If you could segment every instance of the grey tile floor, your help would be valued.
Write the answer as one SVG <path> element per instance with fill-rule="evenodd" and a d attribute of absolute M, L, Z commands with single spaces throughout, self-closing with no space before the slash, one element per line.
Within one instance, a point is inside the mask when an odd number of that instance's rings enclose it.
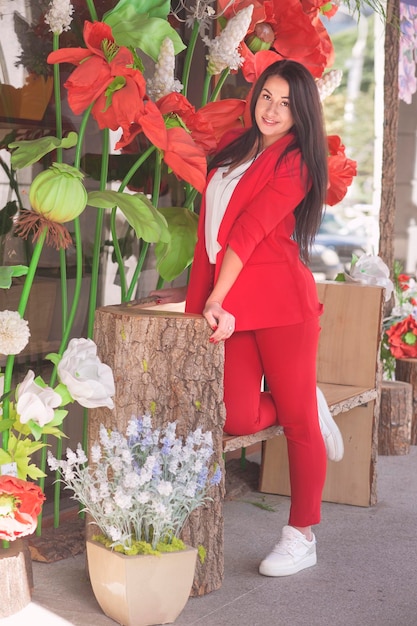
<path fill-rule="evenodd" d="M 261 577 L 257 572 L 258 562 L 274 544 L 288 516 L 288 498 L 250 492 L 240 498 L 225 502 L 225 578 L 220 590 L 199 598 L 191 598 L 176 622 L 177 626 L 319 626 L 417 626 L 417 447 L 413 446 L 409 455 L 380 457 L 378 463 L 378 505 L 366 508 L 324 503 L 322 523 L 315 530 L 318 542 L 318 566 L 291 577 L 277 579 Z M 84 554 L 51 564 L 33 563 L 35 586 L 31 603 L 12 617 L 0 619 L 0 626 L 110 626 L 116 623 L 103 615 L 93 596 L 85 571 Z M 270 505 L 271 511 L 255 505 L 261 502 Z"/>

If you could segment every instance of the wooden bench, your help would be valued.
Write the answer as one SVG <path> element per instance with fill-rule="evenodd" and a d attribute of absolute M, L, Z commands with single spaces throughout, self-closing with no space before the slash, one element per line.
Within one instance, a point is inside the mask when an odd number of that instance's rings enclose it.
<path fill-rule="evenodd" d="M 329 462 L 323 500 L 334 502 L 366 506 L 376 504 L 376 466 L 378 443 L 378 422 L 381 370 L 379 362 L 383 300 L 383 288 L 354 283 L 325 282 L 317 284 L 319 299 L 324 305 L 324 313 L 321 319 L 322 332 L 320 336 L 317 367 L 318 384 L 343 435 L 345 451 L 343 460 L 336 463 Z M 262 442 L 262 463 L 259 490 L 266 493 L 289 495 L 290 491 L 286 441 L 279 426 L 274 426 L 249 436 L 223 436 L 223 450 L 227 452 Z"/>

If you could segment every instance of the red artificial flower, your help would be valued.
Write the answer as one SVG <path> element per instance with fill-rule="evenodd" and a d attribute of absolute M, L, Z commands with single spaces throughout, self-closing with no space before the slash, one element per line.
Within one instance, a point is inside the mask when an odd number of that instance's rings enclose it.
<path fill-rule="evenodd" d="M 166 132 L 163 118 L 146 96 L 146 84 L 143 74 L 135 65 L 135 58 L 128 48 L 116 45 L 110 26 L 102 22 L 85 21 L 83 35 L 87 48 L 63 48 L 51 53 L 47 59 L 49 63 L 73 63 L 77 66 L 64 85 L 68 91 L 68 102 L 71 109 L 75 114 L 80 114 L 93 103 L 92 114 L 100 127 L 115 130 L 121 127 L 123 131 L 123 137 L 117 146 L 120 147 L 129 143 L 133 125 L 136 132 L 144 132 L 153 143 L 163 150 L 166 146 Z"/>
<path fill-rule="evenodd" d="M 333 206 L 342 200 L 346 194 L 348 185 L 350 186 L 354 177 L 357 173 L 357 162 L 346 157 L 345 152 L 345 147 L 341 142 L 340 136 L 335 135 L 327 137 L 329 150 L 328 165 L 328 169 L 329 181 L 326 199 L 326 204 Z"/>
<path fill-rule="evenodd" d="M 32 534 L 35 530 L 37 525 L 37 518 L 41 510 L 45 497 L 41 489 L 36 484 L 8 475 L 4 475 L 0 477 L 0 539 L 8 541 L 12 541 L 24 536 Z"/>
<path fill-rule="evenodd" d="M 410 276 L 405 274 L 399 274 L 398 276 L 398 280 L 399 286 L 402 291 L 405 291 L 409 289 L 410 288 L 408 283 L 410 279 Z"/>
<path fill-rule="evenodd" d="M 328 18 L 333 17 L 338 10 L 339 7 L 338 4 L 331 2 L 328 0 L 301 0 L 303 8 L 306 13 L 316 12 L 316 13 L 320 12 Z"/>
<path fill-rule="evenodd" d="M 397 323 L 392 325 L 386 332 L 391 353 L 396 358 L 417 358 L 417 323 L 413 316 L 409 314 L 409 316 Z"/>
<path fill-rule="evenodd" d="M 314 77 L 319 78 L 327 67 L 331 66 L 334 60 L 334 49 L 329 36 L 319 17 L 318 12 L 308 14 L 304 11 L 300 0 L 287 0 L 283 2 L 279 0 L 265 2 L 265 20 L 272 28 L 275 34 L 275 39 L 272 46 L 275 53 L 271 55 L 269 64 L 283 58 L 298 61 L 308 68 Z M 254 61 L 252 57 L 262 53 L 258 52 L 254 56 L 247 46 L 241 46 L 241 54 L 245 60 L 242 69 L 244 76 L 248 82 L 253 82 L 253 71 Z"/>

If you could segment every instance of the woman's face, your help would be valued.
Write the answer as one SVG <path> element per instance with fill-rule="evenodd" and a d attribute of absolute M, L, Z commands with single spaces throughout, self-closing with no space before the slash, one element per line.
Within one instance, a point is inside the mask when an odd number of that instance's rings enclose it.
<path fill-rule="evenodd" d="M 259 129 L 263 137 L 263 147 L 266 148 L 287 134 L 292 127 L 294 122 L 290 107 L 289 94 L 289 85 L 287 81 L 281 77 L 277 76 L 270 76 L 265 82 L 256 104 L 255 109 L 255 119 Z"/>

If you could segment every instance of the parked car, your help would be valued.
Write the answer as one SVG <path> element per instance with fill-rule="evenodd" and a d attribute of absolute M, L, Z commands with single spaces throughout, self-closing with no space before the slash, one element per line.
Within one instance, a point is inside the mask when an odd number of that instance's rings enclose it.
<path fill-rule="evenodd" d="M 326 212 L 315 240 L 316 245 L 321 245 L 336 252 L 344 269 L 349 270 L 353 254 L 360 256 L 367 252 L 367 239 L 364 230 L 358 225 L 350 224 L 335 214 L 330 212 Z"/>
<path fill-rule="evenodd" d="M 310 259 L 309 266 L 314 275 L 317 280 L 334 280 L 336 276 L 343 268 L 342 264 L 337 253 L 334 249 L 324 245 L 316 241 L 312 247 L 310 254 Z"/>

